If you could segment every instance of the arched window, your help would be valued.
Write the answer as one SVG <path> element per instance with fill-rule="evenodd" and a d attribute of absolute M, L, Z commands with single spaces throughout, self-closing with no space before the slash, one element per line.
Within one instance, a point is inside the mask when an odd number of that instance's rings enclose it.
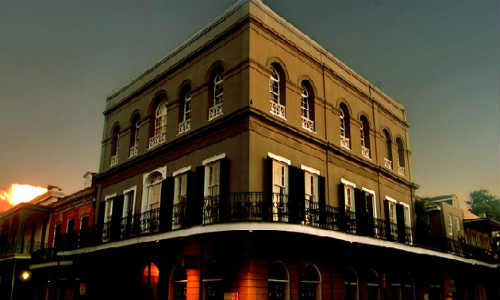
<path fill-rule="evenodd" d="M 288 291 L 289 287 L 289 280 L 288 273 L 284 265 L 280 262 L 273 262 L 270 266 L 269 270 L 268 279 L 268 300 L 281 300 L 288 299 L 289 293 Z"/>
<path fill-rule="evenodd" d="M 173 296 L 174 300 L 185 300 L 187 295 L 187 275 L 185 269 L 180 266 L 177 266 L 174 271 L 173 276 L 172 284 L 173 286 Z"/>
<path fill-rule="evenodd" d="M 165 142 L 166 140 L 167 111 L 166 95 L 161 94 L 159 99 L 154 109 L 154 116 L 152 120 L 152 127 L 151 125 L 152 130 L 150 130 L 149 149 L 150 149 Z"/>
<path fill-rule="evenodd" d="M 312 265 L 308 265 L 304 270 L 301 276 L 299 284 L 299 298 L 306 300 L 312 300 L 321 299 L 321 277 L 319 271 L 316 266 Z"/>
<path fill-rule="evenodd" d="M 159 272 L 160 274 L 158 267 L 153 263 L 149 263 L 143 268 L 141 276 L 143 286 L 145 287 L 146 294 L 144 298 L 156 300 L 159 299 L 158 294 Z"/>
<path fill-rule="evenodd" d="M 314 93 L 310 83 L 306 80 L 302 81 L 301 88 L 302 88 L 301 95 L 301 105 L 302 127 L 308 130 L 314 132 Z"/>
<path fill-rule="evenodd" d="M 129 156 L 130 158 L 136 156 L 138 153 L 139 132 L 140 122 L 140 118 L 139 114 L 135 114 L 132 118 L 131 122 L 130 143 Z"/>
<path fill-rule="evenodd" d="M 110 165 L 111 167 L 115 166 L 118 162 L 118 158 L 119 140 L 119 135 L 120 129 L 119 125 L 116 125 L 113 130 L 112 133 L 111 148 Z"/>
<path fill-rule="evenodd" d="M 384 164 L 386 168 L 391 169 L 392 169 L 392 163 L 393 159 L 392 150 L 392 140 L 390 134 L 387 129 L 384 129 L 383 131 L 385 139 L 386 147 L 386 155 L 384 159 Z"/>
<path fill-rule="evenodd" d="M 284 72 L 280 65 L 274 62 L 271 66 L 271 73 L 269 81 L 270 102 L 271 108 L 270 110 L 271 114 L 275 115 L 282 118 L 286 118 L 286 114 L 285 89 L 285 79 Z"/>
<path fill-rule="evenodd" d="M 163 178 L 162 174 L 159 172 L 155 171 L 146 178 L 147 194 L 147 203 L 146 210 L 150 210 L 159 209 L 161 193 L 161 186 Z"/>
<path fill-rule="evenodd" d="M 210 121 L 222 115 L 223 115 L 224 86 L 223 70 L 220 66 L 213 71 L 211 78 L 211 91 L 209 107 L 209 121 Z"/>
<path fill-rule="evenodd" d="M 350 149 L 350 118 L 349 111 L 345 103 L 341 103 L 340 106 L 340 140 L 341 146 L 347 149 Z"/>
<path fill-rule="evenodd" d="M 402 291 L 403 297 L 401 298 L 407 300 L 405 299 L 411 300 L 415 299 L 415 282 L 411 275 L 409 273 L 404 280 L 403 283 Z"/>
<path fill-rule="evenodd" d="M 220 266 L 214 261 L 208 263 L 206 268 L 204 270 L 202 278 L 203 288 L 203 299 L 208 300 L 219 300 L 224 298 L 224 285 L 223 287 L 224 282 L 223 277 L 221 274 Z"/>
<path fill-rule="evenodd" d="M 344 286 L 345 288 L 344 299 L 349 300 L 355 300 L 359 299 L 359 290 L 358 286 L 359 286 L 358 278 L 357 274 L 354 269 L 350 268 L 349 267 L 344 274 Z"/>
<path fill-rule="evenodd" d="M 378 300 L 380 296 L 380 282 L 378 274 L 374 270 L 370 270 L 368 273 L 367 279 L 368 295 L 368 300 Z"/>
<path fill-rule="evenodd" d="M 360 130 L 362 155 L 368 158 L 370 158 L 370 131 L 368 119 L 367 120 L 366 116 L 362 115 L 360 118 L 361 124 Z"/>
<path fill-rule="evenodd" d="M 191 129 L 191 86 L 187 85 L 182 89 L 181 93 L 182 105 L 180 111 L 179 123 L 178 132 L 180 134 L 187 132 Z"/>
<path fill-rule="evenodd" d="M 404 173 L 405 161 L 405 152 L 402 139 L 398 137 L 396 140 L 396 142 L 398 150 L 398 157 L 400 169 L 401 167 Z"/>

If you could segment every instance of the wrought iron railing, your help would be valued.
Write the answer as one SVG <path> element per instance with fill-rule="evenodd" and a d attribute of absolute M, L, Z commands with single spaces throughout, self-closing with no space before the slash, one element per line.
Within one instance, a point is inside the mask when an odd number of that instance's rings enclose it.
<path fill-rule="evenodd" d="M 495 259 L 491 251 L 469 246 L 462 240 L 454 240 L 439 238 L 432 239 L 426 238 L 417 239 L 414 229 L 383 219 L 319 203 L 316 199 L 304 199 L 302 204 L 297 205 L 300 199 L 289 199 L 288 195 L 281 193 L 243 192 L 229 194 L 224 197 L 217 195 L 204 197 L 197 206 L 189 206 L 187 199 L 175 203 L 168 213 L 162 215 L 159 208 L 125 217 L 118 224 L 116 220 L 92 227 L 84 232 L 74 232 L 70 234 L 60 235 L 56 240 L 58 250 L 67 250 L 81 248 L 124 239 L 167 231 L 178 230 L 192 226 L 217 224 L 233 222 L 263 222 L 296 224 L 352 234 L 432 249 L 465 257 L 480 259 L 486 261 L 491 261 Z"/>

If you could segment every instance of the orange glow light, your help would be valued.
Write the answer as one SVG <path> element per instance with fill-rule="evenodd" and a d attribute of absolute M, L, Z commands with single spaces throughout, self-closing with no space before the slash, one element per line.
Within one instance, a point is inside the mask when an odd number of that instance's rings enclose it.
<path fill-rule="evenodd" d="M 47 192 L 46 188 L 23 184 L 12 184 L 8 191 L 0 191 L 0 199 L 4 201 L 8 201 L 12 206 L 16 205 L 20 203 L 28 202 L 34 198 Z"/>

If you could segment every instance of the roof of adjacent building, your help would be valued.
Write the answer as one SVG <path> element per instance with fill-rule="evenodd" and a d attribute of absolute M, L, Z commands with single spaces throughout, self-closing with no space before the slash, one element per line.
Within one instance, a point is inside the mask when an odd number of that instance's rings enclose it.
<path fill-rule="evenodd" d="M 464 220 L 473 219 L 478 219 L 479 217 L 468 210 L 463 210 L 463 212 Z"/>

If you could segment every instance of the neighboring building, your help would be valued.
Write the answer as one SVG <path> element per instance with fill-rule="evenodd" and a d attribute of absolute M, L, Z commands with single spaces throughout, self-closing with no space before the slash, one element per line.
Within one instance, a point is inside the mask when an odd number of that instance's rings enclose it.
<path fill-rule="evenodd" d="M 429 217 L 431 228 L 431 236 L 437 238 L 442 237 L 456 241 L 462 240 L 464 238 L 463 215 L 463 210 L 460 208 L 457 196 L 453 194 L 454 195 L 447 195 L 428 198 L 419 201 L 425 201 L 425 205 L 426 211 Z"/>
<path fill-rule="evenodd" d="M 3 213 L 0 217 L 0 299 L 27 299 L 31 298 L 26 283 L 22 282 L 20 277 L 23 272 L 28 270 L 31 259 L 31 254 L 42 249 L 47 248 L 47 232 L 50 216 L 50 206 L 57 202 L 63 195 L 62 191 L 57 187 L 48 185 L 47 192 L 35 198 L 27 203 L 22 203 L 15 206 Z"/>
<path fill-rule="evenodd" d="M 408 124 L 404 107 L 372 85 L 261 2 L 256 0 L 239 2 L 135 80 L 109 97 L 106 102 L 100 169 L 94 181 L 96 187 L 95 226 L 89 227 L 89 235 L 62 233 L 63 249 L 57 253 L 61 260 L 71 262 L 74 279 L 78 278 L 80 285 L 67 294 L 69 300 L 83 296 L 93 299 L 404 299 L 440 299 L 452 293 L 456 298 L 471 299 L 478 288 L 493 300 L 498 264 L 449 252 L 430 250 L 414 243 L 416 185 L 412 182 Z M 67 222 L 63 215 L 55 224 Z"/>
<path fill-rule="evenodd" d="M 493 243 L 492 245 L 494 236 L 499 229 L 499 223 L 493 220 L 486 218 L 477 218 L 473 219 L 464 219 L 465 240 L 468 245 L 488 251 L 492 251 Z"/>

